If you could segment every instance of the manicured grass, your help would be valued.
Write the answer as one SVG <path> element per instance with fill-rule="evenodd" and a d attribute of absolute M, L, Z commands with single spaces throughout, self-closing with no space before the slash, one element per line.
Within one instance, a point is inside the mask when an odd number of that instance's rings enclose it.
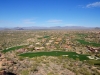
<path fill-rule="evenodd" d="M 57 56 L 68 55 L 69 58 L 77 59 L 77 58 L 82 61 L 83 60 L 89 60 L 88 56 L 87 58 L 88 55 L 84 55 L 78 54 L 74 52 L 70 52 L 58 51 L 51 51 L 49 52 L 42 52 L 28 53 L 21 54 L 18 56 L 28 57 L 32 58 L 32 57 L 45 56 Z"/>
<path fill-rule="evenodd" d="M 38 39 L 49 38 L 51 36 L 44 36 L 42 37 L 36 39 Z"/>
<path fill-rule="evenodd" d="M 76 35 L 80 37 L 87 37 L 88 35 L 87 34 L 77 33 Z"/>
<path fill-rule="evenodd" d="M 45 36 L 42 38 L 49 38 L 51 36 Z"/>
<path fill-rule="evenodd" d="M 25 45 L 21 46 L 18 46 L 9 48 L 2 51 L 4 53 L 14 50 L 19 49 L 25 46 Z"/>
<path fill-rule="evenodd" d="M 86 40 L 77 39 L 77 41 L 81 43 L 81 44 L 94 46 L 96 47 L 100 47 L 100 44 L 99 43 L 89 42 L 84 41 Z"/>

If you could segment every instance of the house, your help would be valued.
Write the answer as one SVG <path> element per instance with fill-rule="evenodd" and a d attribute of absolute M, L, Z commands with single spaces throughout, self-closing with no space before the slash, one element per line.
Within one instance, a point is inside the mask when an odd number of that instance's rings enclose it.
<path fill-rule="evenodd" d="M 100 48 L 95 48 L 87 46 L 86 46 L 88 50 L 94 53 L 96 53 L 100 51 Z"/>

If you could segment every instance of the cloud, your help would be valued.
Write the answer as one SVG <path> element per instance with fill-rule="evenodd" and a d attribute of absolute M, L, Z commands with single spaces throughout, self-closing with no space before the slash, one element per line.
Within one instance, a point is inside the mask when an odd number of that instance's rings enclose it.
<path fill-rule="evenodd" d="M 76 7 L 80 8 L 84 8 L 84 6 L 83 5 L 79 5 Z"/>
<path fill-rule="evenodd" d="M 87 4 L 86 6 L 87 8 L 96 7 L 100 7 L 100 2 L 93 2 L 95 3 Z"/>
<path fill-rule="evenodd" d="M 49 20 L 46 22 L 52 23 L 56 23 L 57 24 L 62 22 L 62 20 L 58 20 L 54 19 L 56 20 Z"/>
<path fill-rule="evenodd" d="M 65 26 L 76 26 L 76 24 L 65 24 Z"/>
<path fill-rule="evenodd" d="M 34 24 L 36 22 L 27 21 L 23 23 L 27 24 Z"/>
<path fill-rule="evenodd" d="M 33 22 L 34 19 L 24 19 L 23 22 L 25 24 L 35 24 L 34 20 Z"/>

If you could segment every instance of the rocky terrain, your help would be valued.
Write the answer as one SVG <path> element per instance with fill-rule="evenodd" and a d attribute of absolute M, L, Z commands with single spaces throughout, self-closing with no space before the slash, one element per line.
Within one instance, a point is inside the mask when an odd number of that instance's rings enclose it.
<path fill-rule="evenodd" d="M 100 59 L 96 60 L 94 59 L 98 57 L 99 59 L 100 53 L 98 49 L 98 52 L 94 52 L 94 53 L 88 50 L 87 45 L 92 48 L 92 47 L 95 48 L 99 49 L 100 47 L 100 46 L 98 46 L 100 43 L 100 38 L 99 40 L 100 34 L 99 35 L 98 31 L 92 30 L 87 31 L 81 30 L 83 31 L 77 30 L 73 31 L 59 30 L 52 30 L 28 31 L 23 31 L 17 30 L 19 31 L 2 31 L 0 32 L 1 36 L 0 43 L 0 51 L 1 49 L 0 56 L 0 75 L 100 75 Z M 79 54 L 87 54 L 95 58 L 92 60 L 86 60 L 82 61 L 77 58 L 76 59 L 70 58 L 67 56 L 42 56 L 32 57 L 32 58 L 20 56 L 20 54 L 36 52 L 40 52 L 47 51 L 45 52 L 52 51 L 57 51 L 57 50 L 61 51 L 70 52 L 75 52 Z M 78 39 L 86 40 L 85 41 L 76 40 Z"/>

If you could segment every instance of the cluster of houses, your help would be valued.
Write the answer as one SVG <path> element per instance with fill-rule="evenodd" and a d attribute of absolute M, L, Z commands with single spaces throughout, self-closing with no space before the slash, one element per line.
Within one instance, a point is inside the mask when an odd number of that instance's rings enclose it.
<path fill-rule="evenodd" d="M 96 53 L 100 52 L 100 48 L 97 48 L 86 46 L 88 50 L 92 52 L 92 53 Z"/>
<path fill-rule="evenodd" d="M 27 48 L 23 48 L 18 50 L 15 50 L 19 53 L 23 53 L 32 51 L 36 50 L 34 51 L 39 50 L 45 50 L 45 49 L 49 50 L 62 49 L 66 49 L 71 48 L 71 46 L 72 42 L 70 41 L 69 37 L 67 37 L 63 39 L 64 36 L 58 36 L 56 37 L 52 36 L 48 38 L 37 39 L 40 37 L 38 37 L 35 41 L 35 38 L 31 38 L 26 41 L 31 42 L 31 43 Z M 64 42 L 64 43 L 63 44 L 63 42 Z M 33 45 L 33 43 L 34 43 L 34 44 Z M 58 47 L 58 48 L 57 49 L 57 47 Z"/>

